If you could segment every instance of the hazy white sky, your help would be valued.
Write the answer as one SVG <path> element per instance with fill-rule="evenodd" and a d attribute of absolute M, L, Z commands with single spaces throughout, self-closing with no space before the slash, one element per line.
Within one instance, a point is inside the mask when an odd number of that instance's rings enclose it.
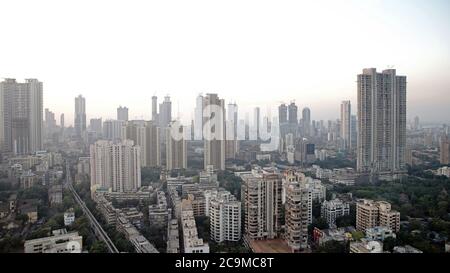
<path fill-rule="evenodd" d="M 301 109 L 305 106 L 312 108 L 312 119 L 334 119 L 338 117 L 340 100 L 351 99 L 354 113 L 356 109 L 356 76 L 364 67 L 376 67 L 381 70 L 393 65 L 401 75 L 408 75 L 408 117 L 419 115 L 423 121 L 450 121 L 450 0 L 364 0 L 264 1 L 166 0 L 162 1 L 136 0 L 119 1 L 81 0 L 74 1 L 48 0 L 31 1 L 18 0 L 10 1 L 0 0 L 0 77 L 25 78 L 37 78 L 44 82 L 44 107 L 49 108 L 57 114 L 65 113 L 67 125 L 73 123 L 74 97 L 80 94 L 85 96 L 88 117 L 114 118 L 119 104 L 130 108 L 130 118 L 151 118 L 151 96 L 155 94 L 161 98 L 170 93 L 173 103 L 173 115 L 182 114 L 185 120 L 191 118 L 196 97 L 199 93 L 216 92 L 228 102 L 236 101 L 241 108 L 259 106 L 264 109 L 269 105 L 294 99 Z"/>

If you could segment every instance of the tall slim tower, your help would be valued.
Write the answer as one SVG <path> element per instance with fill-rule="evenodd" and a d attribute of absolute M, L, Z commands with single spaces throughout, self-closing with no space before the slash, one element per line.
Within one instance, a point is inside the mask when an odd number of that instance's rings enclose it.
<path fill-rule="evenodd" d="M 43 145 L 43 84 L 36 79 L 26 79 L 24 83 L 19 83 L 14 79 L 5 79 L 0 85 L 0 113 L 3 113 L 0 117 L 0 142 L 1 150 L 5 152 L 11 152 L 15 154 L 25 154 L 34 152 L 42 149 Z"/>
<path fill-rule="evenodd" d="M 157 122 L 158 120 L 157 103 L 157 96 L 152 96 L 152 120 L 153 122 Z"/>
<path fill-rule="evenodd" d="M 255 107 L 254 110 L 254 126 L 256 126 L 252 129 L 254 129 L 254 136 L 256 139 L 254 140 L 260 140 L 260 126 L 261 122 L 260 115 L 260 109 L 259 107 Z"/>
<path fill-rule="evenodd" d="M 347 150 L 351 148 L 351 102 L 349 101 L 344 101 L 341 103 L 340 116 L 341 121 L 340 132 L 340 136 L 342 140 L 342 144 L 344 149 Z"/>
<path fill-rule="evenodd" d="M 286 123 L 287 121 L 287 113 L 288 109 L 286 105 L 286 104 L 282 103 L 284 104 L 282 104 L 278 107 L 279 117 L 279 121 L 280 125 Z"/>
<path fill-rule="evenodd" d="M 202 140 L 203 138 L 203 106 L 204 102 L 203 101 L 204 99 L 202 95 L 198 95 L 196 99 L 195 113 L 194 122 L 194 140 Z"/>
<path fill-rule="evenodd" d="M 169 127 L 165 129 L 166 131 L 166 170 L 168 171 L 176 169 L 187 169 L 187 149 L 186 140 L 184 136 L 180 139 L 173 137 L 172 133 L 172 129 L 173 128 Z M 183 126 L 179 132 L 182 136 L 184 132 L 184 127 Z"/>
<path fill-rule="evenodd" d="M 302 111 L 302 117 L 303 133 L 305 137 L 309 137 L 311 134 L 311 112 L 309 108 L 305 107 Z"/>
<path fill-rule="evenodd" d="M 60 116 L 60 124 L 61 130 L 64 130 L 65 126 L 65 121 L 63 112 Z"/>
<path fill-rule="evenodd" d="M 75 98 L 75 120 L 74 122 L 75 132 L 78 137 L 82 137 L 83 136 L 85 131 L 86 131 L 86 109 L 85 98 L 81 95 L 79 95 L 79 96 Z"/>
<path fill-rule="evenodd" d="M 362 173 L 389 175 L 392 177 L 405 171 L 406 127 L 406 96 L 407 80 L 406 76 L 397 76 L 395 68 L 386 70 L 379 74 L 374 67 L 368 69 L 364 69 L 362 74 L 358 75 L 358 135 L 357 170 Z"/>
<path fill-rule="evenodd" d="M 213 115 L 212 109 L 208 109 L 208 106 L 213 105 L 218 106 L 221 110 L 217 113 L 215 117 L 218 122 L 210 128 L 205 129 L 207 135 L 204 135 L 205 139 L 204 144 L 204 167 L 206 171 L 211 164 L 215 170 L 225 170 L 225 104 L 224 100 L 219 98 L 217 94 L 207 94 L 204 99 L 204 103 L 203 108 L 207 115 L 207 117 L 204 117 L 204 124 L 208 124 L 211 119 Z M 215 138 L 213 137 L 215 134 Z"/>
<path fill-rule="evenodd" d="M 295 103 L 296 102 L 291 102 L 291 103 L 288 107 L 288 122 L 291 124 L 298 124 L 298 108 Z"/>
<path fill-rule="evenodd" d="M 172 120 L 172 104 L 169 96 L 165 96 L 164 100 L 160 105 L 159 111 L 160 109 L 159 116 L 159 126 L 161 126 L 163 128 L 168 127 L 170 123 Z"/>

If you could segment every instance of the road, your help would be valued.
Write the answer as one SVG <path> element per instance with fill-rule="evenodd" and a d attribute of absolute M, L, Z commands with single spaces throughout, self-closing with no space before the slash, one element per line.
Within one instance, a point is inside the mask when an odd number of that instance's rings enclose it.
<path fill-rule="evenodd" d="M 70 190 L 75 200 L 79 205 L 83 211 L 83 212 L 88 218 L 92 228 L 99 239 L 105 243 L 107 247 L 109 252 L 114 253 L 120 253 L 116 247 L 109 237 L 107 233 L 105 232 L 100 224 L 88 208 L 85 203 L 80 197 L 73 187 L 70 172 L 69 164 L 66 162 L 66 178 L 64 186 Z"/>

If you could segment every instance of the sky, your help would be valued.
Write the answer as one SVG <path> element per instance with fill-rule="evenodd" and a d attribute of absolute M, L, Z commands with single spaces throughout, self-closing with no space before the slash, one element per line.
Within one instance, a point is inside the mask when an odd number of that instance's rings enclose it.
<path fill-rule="evenodd" d="M 398 74 L 408 76 L 407 107 L 410 120 L 417 115 L 424 122 L 450 122 L 450 0 L 364 0 L 264 1 L 167 0 L 161 1 L 137 0 L 120 1 L 116 0 L 38 0 L 0 0 L 0 78 L 15 78 L 20 81 L 26 78 L 36 78 L 44 83 L 44 108 L 48 108 L 58 116 L 64 112 L 66 124 L 73 124 L 74 98 L 80 94 L 86 97 L 87 118 L 115 118 L 118 105 L 128 106 L 130 119 L 151 119 L 151 96 L 157 95 L 160 101 L 169 93 L 173 103 L 173 117 L 180 117 L 186 122 L 192 118 L 196 95 L 203 93 L 217 93 L 228 102 L 237 102 L 241 114 L 258 105 L 264 111 L 269 107 L 294 100 L 298 106 L 311 108 L 311 118 L 317 120 L 338 119 L 341 100 L 352 100 L 352 112 L 356 113 L 356 78 L 363 68 L 375 67 L 379 70 L 395 67 Z"/>

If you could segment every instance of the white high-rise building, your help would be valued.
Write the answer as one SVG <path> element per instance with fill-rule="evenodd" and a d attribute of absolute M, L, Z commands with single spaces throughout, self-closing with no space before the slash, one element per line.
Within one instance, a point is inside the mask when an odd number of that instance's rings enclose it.
<path fill-rule="evenodd" d="M 358 75 L 358 131 L 357 168 L 358 172 L 373 175 L 381 175 L 387 178 L 391 178 L 405 172 L 406 130 L 406 93 L 407 85 L 406 76 L 397 76 L 395 68 L 386 70 L 379 74 L 374 67 L 368 69 L 364 69 L 362 74 Z"/>
<path fill-rule="evenodd" d="M 209 203 L 210 231 L 210 239 L 218 243 L 226 241 L 238 242 L 241 238 L 241 203 L 232 195 L 226 191 L 219 191 L 216 195 L 212 197 Z"/>
<path fill-rule="evenodd" d="M 115 143 L 111 141 L 101 140 L 90 146 L 91 187 L 91 191 L 94 192 L 99 188 L 110 190 L 114 192 L 130 192 L 138 190 L 141 186 L 141 180 L 140 147 L 133 145 L 133 141 L 129 140 L 125 140 L 119 143 Z"/>
<path fill-rule="evenodd" d="M 43 84 L 36 79 L 26 79 L 24 83 L 19 83 L 14 79 L 5 79 L 0 85 L 0 149 L 4 152 L 11 152 L 14 154 L 26 154 L 41 150 L 43 147 Z"/>
<path fill-rule="evenodd" d="M 128 115 L 129 111 L 127 110 L 130 110 L 126 107 L 119 106 L 119 108 L 117 108 L 117 120 L 126 121 L 128 121 L 129 116 Z"/>
<path fill-rule="evenodd" d="M 213 114 L 212 109 L 208 109 L 208 106 L 213 105 L 217 106 L 221 109 L 215 113 L 215 118 L 218 122 L 214 126 L 210 126 L 204 130 L 204 137 L 206 138 L 204 142 L 204 169 L 207 170 L 208 166 L 212 165 L 215 170 L 225 170 L 225 108 L 225 104 L 224 100 L 219 98 L 217 94 L 207 94 L 204 98 L 203 104 L 203 108 L 207 115 L 203 120 L 204 124 L 212 123 L 210 118 Z"/>
<path fill-rule="evenodd" d="M 244 211 L 245 240 L 248 242 L 252 240 L 267 239 L 272 239 L 277 237 L 281 229 L 281 223 L 282 217 L 281 213 L 282 209 L 282 178 L 279 173 L 258 169 L 253 169 L 251 174 L 246 174 L 242 176 L 243 181 L 242 186 L 242 196 Z"/>
<path fill-rule="evenodd" d="M 340 135 L 342 142 L 342 147 L 346 150 L 350 149 L 352 141 L 351 138 L 351 102 L 349 101 L 344 101 L 341 103 L 340 114 L 341 123 L 340 130 Z"/>
<path fill-rule="evenodd" d="M 292 181 L 287 183 L 286 191 L 285 214 L 285 226 L 286 232 L 285 236 L 288 246 L 291 248 L 292 252 L 298 252 L 308 248 L 308 226 L 312 220 L 312 193 L 310 188 L 303 182 Z"/>

